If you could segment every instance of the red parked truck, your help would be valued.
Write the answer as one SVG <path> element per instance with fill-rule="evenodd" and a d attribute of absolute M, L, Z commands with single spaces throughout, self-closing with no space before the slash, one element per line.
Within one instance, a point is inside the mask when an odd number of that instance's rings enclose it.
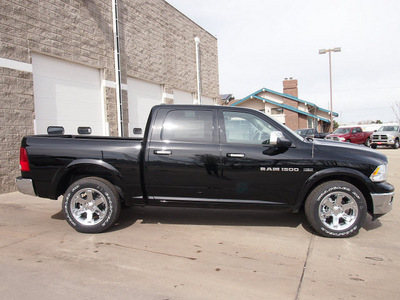
<path fill-rule="evenodd" d="M 345 142 L 349 142 L 357 144 L 363 144 L 369 147 L 370 145 L 370 136 L 371 136 L 373 132 L 364 132 L 361 127 L 341 127 L 337 129 L 331 134 L 329 135 L 324 139 L 331 140 Z"/>

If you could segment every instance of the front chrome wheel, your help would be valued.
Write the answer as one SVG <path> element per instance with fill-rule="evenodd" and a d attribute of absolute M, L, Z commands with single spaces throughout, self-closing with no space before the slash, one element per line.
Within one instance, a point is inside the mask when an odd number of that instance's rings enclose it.
<path fill-rule="evenodd" d="M 307 198 L 305 204 L 305 210 L 306 216 L 310 224 L 316 232 L 323 236 L 330 237 L 348 237 L 357 234 L 365 219 L 367 210 L 367 205 L 363 193 L 357 187 L 350 183 L 344 181 L 334 180 L 322 183 L 314 188 Z"/>
<path fill-rule="evenodd" d="M 319 207 L 319 217 L 322 223 L 328 228 L 332 230 L 345 230 L 349 228 L 353 225 L 357 218 L 358 214 L 358 206 L 354 198 L 350 195 L 346 193 L 338 192 L 333 192 L 324 197 L 321 201 Z"/>

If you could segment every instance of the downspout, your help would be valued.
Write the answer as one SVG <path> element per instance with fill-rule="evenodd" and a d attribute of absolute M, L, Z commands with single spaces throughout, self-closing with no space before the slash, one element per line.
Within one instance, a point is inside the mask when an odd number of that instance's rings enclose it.
<path fill-rule="evenodd" d="M 200 40 L 197 36 L 193 39 L 195 40 L 196 48 L 196 60 L 197 78 L 197 89 L 198 99 L 197 104 L 200 105 L 201 105 L 201 87 L 200 68 L 200 53 L 199 48 Z"/>
<path fill-rule="evenodd" d="M 317 112 L 317 107 L 314 103 L 314 128 L 316 128 L 319 133 L 318 127 L 319 123 L 318 125 Z"/>
<path fill-rule="evenodd" d="M 120 56 L 119 30 L 118 21 L 118 0 L 112 0 L 113 25 L 114 43 L 114 53 L 115 65 L 116 87 L 117 109 L 117 114 L 118 136 L 122 137 L 124 136 L 123 119 L 122 91 L 121 79 Z"/>

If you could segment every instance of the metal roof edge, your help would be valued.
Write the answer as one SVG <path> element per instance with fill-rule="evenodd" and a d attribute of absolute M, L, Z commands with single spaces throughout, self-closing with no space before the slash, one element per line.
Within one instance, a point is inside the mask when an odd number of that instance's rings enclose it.
<path fill-rule="evenodd" d="M 325 122 L 330 123 L 330 120 L 311 114 L 310 113 L 299 110 L 289 105 L 283 104 L 278 103 L 271 100 L 267 99 L 257 96 L 252 96 L 256 99 L 270 103 L 286 109 L 302 114 L 313 118 L 316 118 Z"/>
<path fill-rule="evenodd" d="M 263 92 L 269 92 L 279 96 L 285 97 L 295 101 L 310 105 L 315 107 L 320 110 L 325 112 L 330 113 L 331 111 L 320 107 L 315 104 L 298 98 L 290 95 L 289 94 L 281 93 L 271 90 L 267 88 L 263 88 L 261 89 L 238 101 L 239 102 L 234 103 L 231 105 L 229 106 L 234 106 L 247 100 L 252 97 L 256 96 L 258 93 Z M 338 117 L 339 115 L 338 113 L 334 112 L 333 111 L 333 116 Z M 318 117 L 318 118 L 323 119 L 323 118 Z M 261 100 L 264 100 L 262 97 Z M 260 100 L 260 96 L 258 99 Z"/>
<path fill-rule="evenodd" d="M 265 89 L 261 89 L 253 93 L 238 101 L 234 103 L 229 105 L 230 106 L 236 106 L 236 105 L 245 101 L 251 98 L 252 97 L 253 97 L 257 94 L 263 91 Z"/>

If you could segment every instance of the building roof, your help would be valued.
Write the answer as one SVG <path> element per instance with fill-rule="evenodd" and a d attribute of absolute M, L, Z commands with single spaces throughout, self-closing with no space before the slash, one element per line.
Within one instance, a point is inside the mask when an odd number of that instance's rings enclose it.
<path fill-rule="evenodd" d="M 229 106 L 235 106 L 247 100 L 251 99 L 255 99 L 267 102 L 289 110 L 305 115 L 322 120 L 325 122 L 330 123 L 330 120 L 320 117 L 304 111 L 298 109 L 289 105 L 278 103 L 272 100 L 271 100 L 257 96 L 259 93 L 264 92 L 269 92 L 274 94 L 280 96 L 308 105 L 312 106 L 318 109 L 318 110 L 330 113 L 330 110 L 329 110 L 319 107 L 313 103 L 309 102 L 287 94 L 277 92 L 266 88 L 263 88 L 255 92 L 240 100 L 238 100 L 229 104 Z M 334 112 L 333 111 L 333 116 L 338 117 L 338 113 Z"/>
<path fill-rule="evenodd" d="M 228 100 L 235 99 L 233 95 L 234 94 L 220 94 L 220 100 Z"/>

